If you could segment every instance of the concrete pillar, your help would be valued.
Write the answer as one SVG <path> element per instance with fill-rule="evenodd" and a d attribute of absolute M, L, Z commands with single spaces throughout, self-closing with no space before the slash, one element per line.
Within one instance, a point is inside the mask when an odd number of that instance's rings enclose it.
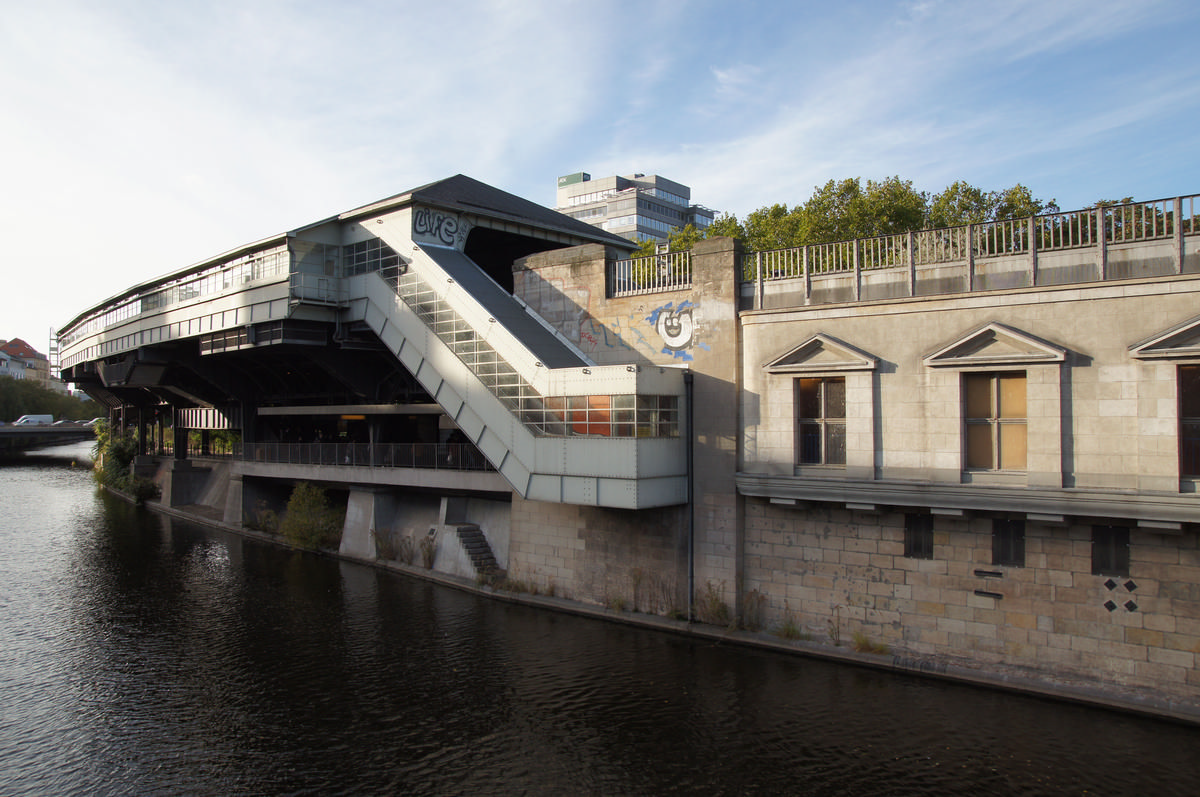
<path fill-rule="evenodd" d="M 376 557 L 376 548 L 374 536 L 375 526 L 375 506 L 374 495 L 371 491 L 355 490 L 350 493 L 347 504 L 347 510 L 339 550 L 341 555 L 370 560 Z"/>
<path fill-rule="evenodd" d="M 244 484 L 242 475 L 231 475 L 226 498 L 223 519 L 224 523 L 236 526 L 241 526 L 246 513 Z"/>
<path fill-rule="evenodd" d="M 741 434 L 741 358 L 738 319 L 739 264 L 742 256 L 741 244 L 729 237 L 700 241 L 692 251 L 692 275 L 694 299 L 701 322 L 703 348 L 695 348 L 690 366 L 694 376 L 694 419 L 696 430 L 693 446 L 695 513 L 695 595 L 703 595 L 707 589 L 723 589 L 726 603 L 736 612 L 740 611 L 742 597 L 743 523 L 744 502 L 735 489 L 734 476 L 738 466 L 738 444 Z"/>

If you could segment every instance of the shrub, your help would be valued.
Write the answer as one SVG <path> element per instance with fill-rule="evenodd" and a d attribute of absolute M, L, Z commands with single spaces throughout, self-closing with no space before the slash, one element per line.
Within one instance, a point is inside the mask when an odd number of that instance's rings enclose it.
<path fill-rule="evenodd" d="M 436 536 L 432 534 L 423 537 L 420 541 L 420 549 L 423 566 L 427 569 L 432 569 L 436 555 Z"/>
<path fill-rule="evenodd" d="M 396 547 L 392 539 L 390 532 L 386 531 L 380 533 L 376 530 L 372 528 L 371 535 L 375 539 L 376 553 L 376 558 L 386 560 L 396 560 Z"/>
<path fill-rule="evenodd" d="M 324 490 L 309 483 L 301 483 L 295 487 L 289 500 L 286 512 L 280 524 L 280 531 L 286 539 L 299 546 L 307 548 L 334 547 L 339 543 L 345 514 L 330 507 Z"/>
<path fill-rule="evenodd" d="M 269 507 L 266 501 L 261 499 L 257 501 L 255 510 L 252 518 L 248 519 L 245 523 L 247 527 L 252 529 L 270 533 L 274 533 L 278 531 L 279 527 L 279 521 L 277 513 Z"/>
<path fill-rule="evenodd" d="M 137 441 L 131 436 L 112 437 L 106 427 L 97 430 L 95 477 L 99 483 L 111 489 L 127 494 L 139 504 L 149 500 L 158 498 L 161 494 L 161 487 L 152 480 L 137 476 L 132 469 L 132 464 L 138 452 Z"/>
<path fill-rule="evenodd" d="M 415 550 L 413 541 L 410 536 L 402 536 L 397 545 L 396 558 L 403 563 L 411 566 L 415 558 Z"/>

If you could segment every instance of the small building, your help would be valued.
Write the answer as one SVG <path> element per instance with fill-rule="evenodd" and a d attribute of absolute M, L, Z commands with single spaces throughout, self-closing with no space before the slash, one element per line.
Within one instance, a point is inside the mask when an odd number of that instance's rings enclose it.
<path fill-rule="evenodd" d="M 25 378 L 26 369 L 24 360 L 12 356 L 0 349 L 0 376 L 6 376 L 10 378 L 19 379 Z"/>
<path fill-rule="evenodd" d="M 50 364 L 46 355 L 40 353 L 29 344 L 20 338 L 16 338 L 0 343 L 0 351 L 12 358 L 20 360 L 24 363 L 25 378 L 33 379 L 46 386 L 51 379 Z"/>
<path fill-rule="evenodd" d="M 559 177 L 555 209 L 569 216 L 634 241 L 652 239 L 665 241 L 672 230 L 681 229 L 690 224 L 702 232 L 714 221 L 714 211 L 690 201 L 691 191 L 689 187 L 656 175 L 635 174 L 594 179 L 585 171 Z"/>

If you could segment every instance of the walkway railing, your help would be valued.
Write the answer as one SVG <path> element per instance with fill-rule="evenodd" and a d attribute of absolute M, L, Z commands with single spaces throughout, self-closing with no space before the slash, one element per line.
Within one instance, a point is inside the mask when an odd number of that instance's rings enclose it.
<path fill-rule="evenodd" d="M 437 444 L 429 443 L 257 443 L 246 447 L 244 459 L 281 464 L 415 468 L 439 470 L 474 471 L 493 470 L 480 451 L 470 444 L 450 443 Z"/>
<path fill-rule="evenodd" d="M 630 296 L 691 287 L 691 251 L 678 251 L 625 260 L 610 261 L 607 278 L 610 297 Z"/>
<path fill-rule="evenodd" d="M 745 254 L 742 263 L 742 280 L 751 283 L 804 279 L 806 297 L 810 294 L 812 278 L 840 275 L 855 275 L 852 298 L 859 299 L 863 273 L 909 269 L 912 276 L 907 280 L 910 296 L 920 292 L 918 269 L 954 265 L 966 267 L 962 279 L 947 279 L 948 272 L 938 271 L 925 293 L 947 292 L 947 285 L 958 285 L 961 290 L 978 290 L 999 287 L 996 267 L 985 263 L 1005 258 L 1022 258 L 1028 277 L 1004 281 L 1003 287 L 1023 287 L 1042 283 L 1038 276 L 1039 259 L 1074 252 L 1098 265 L 1098 270 L 1074 269 L 1046 280 L 1057 284 L 1140 275 L 1124 272 L 1108 273 L 1109 253 L 1132 245 L 1153 244 L 1163 247 L 1177 274 L 1185 270 L 1185 238 L 1200 235 L 1200 195 L 1054 213 L 1012 220 L 998 221 Z M 761 306 L 762 290 L 757 291 L 756 306 Z"/>

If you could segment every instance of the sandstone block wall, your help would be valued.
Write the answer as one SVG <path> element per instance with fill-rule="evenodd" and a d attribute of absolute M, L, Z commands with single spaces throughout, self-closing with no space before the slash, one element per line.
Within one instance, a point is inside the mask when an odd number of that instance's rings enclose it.
<path fill-rule="evenodd" d="M 904 556 L 904 515 L 812 507 L 802 511 L 755 500 L 747 502 L 745 586 L 766 597 L 762 621 L 769 628 L 781 626 L 789 617 L 818 639 L 831 640 L 833 623 L 839 623 L 843 645 L 856 631 L 889 646 L 895 655 L 932 658 L 975 666 L 1000 665 L 1093 678 L 1117 684 L 1153 688 L 1194 699 L 1200 688 L 1200 533 L 1191 528 L 1179 536 L 1131 530 L 1129 576 L 1094 575 L 1091 571 L 1091 525 L 1025 525 L 1025 567 L 992 566 L 991 519 L 935 518 L 933 559 L 915 559 Z M 976 589 L 1004 596 L 999 598 L 977 595 Z M 977 570 L 1003 575 L 977 575 Z"/>

